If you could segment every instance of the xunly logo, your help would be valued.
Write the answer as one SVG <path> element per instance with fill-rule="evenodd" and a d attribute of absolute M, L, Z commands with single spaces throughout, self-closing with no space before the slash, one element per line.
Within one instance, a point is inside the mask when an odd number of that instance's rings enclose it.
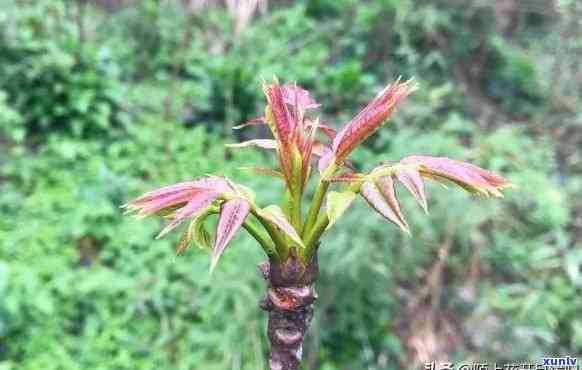
<path fill-rule="evenodd" d="M 577 358 L 573 358 L 569 356 L 565 357 L 547 357 L 543 358 L 543 365 L 546 366 L 576 366 L 577 364 Z"/>

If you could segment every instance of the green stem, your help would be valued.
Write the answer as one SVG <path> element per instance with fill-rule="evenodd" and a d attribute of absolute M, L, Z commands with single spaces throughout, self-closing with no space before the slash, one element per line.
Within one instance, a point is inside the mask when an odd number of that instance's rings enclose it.
<path fill-rule="evenodd" d="M 274 256 L 279 261 L 279 256 L 276 249 L 271 241 L 259 228 L 256 224 L 251 221 L 247 219 L 243 224 L 243 226 L 247 231 L 261 246 L 265 252 L 270 256 Z"/>
<path fill-rule="evenodd" d="M 288 246 L 284 239 L 281 235 L 269 221 L 265 219 L 260 215 L 258 210 L 256 207 L 252 207 L 251 212 L 263 226 L 275 244 L 275 248 L 278 256 L 280 260 L 286 259 L 288 252 Z"/>
<path fill-rule="evenodd" d="M 301 192 L 297 192 L 294 195 L 291 191 L 287 190 L 285 194 L 284 207 L 291 223 L 299 233 L 302 229 L 301 210 L 301 205 L 302 196 Z"/>
<path fill-rule="evenodd" d="M 308 261 L 310 259 L 314 251 L 314 249 L 321 236 L 326 229 L 329 224 L 329 219 L 326 214 L 318 220 L 314 226 L 305 239 L 304 243 L 306 248 L 305 252 L 305 256 Z"/>
<path fill-rule="evenodd" d="M 320 180 L 318 185 L 312 202 L 304 225 L 302 231 L 302 237 L 305 237 L 311 230 L 314 226 L 316 222 L 326 193 L 329 187 L 330 183 Z"/>
<path fill-rule="evenodd" d="M 302 193 L 300 190 L 299 192 L 293 196 L 292 197 L 292 211 L 293 211 L 291 219 L 292 224 L 299 233 L 302 229 L 301 208 L 302 210 Z"/>
<path fill-rule="evenodd" d="M 332 163 L 323 173 L 319 182 L 315 193 L 305 222 L 302 229 L 301 235 L 304 239 L 309 233 L 314 226 L 316 222 L 325 197 L 325 195 L 330 185 L 329 181 L 324 181 L 333 175 L 337 168 L 337 164 Z"/>

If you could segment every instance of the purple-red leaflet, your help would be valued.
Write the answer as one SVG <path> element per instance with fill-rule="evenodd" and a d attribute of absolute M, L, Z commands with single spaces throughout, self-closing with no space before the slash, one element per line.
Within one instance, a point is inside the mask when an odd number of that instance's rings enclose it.
<path fill-rule="evenodd" d="M 336 161 L 340 162 L 349 155 L 352 150 L 376 131 L 390 116 L 400 102 L 410 94 L 414 90 L 414 86 L 409 82 L 401 83 L 398 81 L 388 87 L 378 96 L 374 99 L 345 126 L 336 136 L 333 142 L 333 149 L 336 157 Z"/>
<path fill-rule="evenodd" d="M 184 207 L 177 211 L 175 215 L 173 220 L 162 230 L 156 238 L 160 238 L 175 228 L 185 220 L 203 212 L 210 207 L 213 202 L 218 198 L 219 194 L 214 191 L 204 191 L 199 193 L 188 202 Z"/>
<path fill-rule="evenodd" d="M 266 125 L 267 123 L 265 117 L 261 116 L 256 118 L 252 120 L 246 121 L 232 128 L 236 130 L 244 128 L 249 126 Z M 337 133 L 337 130 L 330 125 L 321 121 L 319 124 L 319 128 L 329 139 L 333 140 Z M 306 117 L 304 122 L 305 128 L 309 128 L 313 126 L 314 120 Z"/>
<path fill-rule="evenodd" d="M 240 187 L 224 177 L 211 176 L 209 177 L 180 183 L 168 186 L 149 192 L 129 203 L 121 206 L 129 211 L 138 211 L 137 217 L 143 218 L 152 214 L 167 215 L 171 220 L 169 224 L 161 231 L 157 238 L 159 238 L 175 228 L 187 219 L 196 217 L 207 210 L 212 204 L 216 200 L 223 198 L 226 194 L 240 193 Z M 182 238 L 179 245 L 185 246 L 189 239 Z"/>
<path fill-rule="evenodd" d="M 137 217 L 142 218 L 154 214 L 172 207 L 179 206 L 186 203 L 190 200 L 198 195 L 198 193 L 206 191 L 214 191 L 221 194 L 226 193 L 233 192 L 234 189 L 225 178 L 212 176 L 206 178 L 180 183 L 168 186 L 149 192 L 122 206 L 129 211 L 138 211 Z"/>
<path fill-rule="evenodd" d="M 298 148 L 299 141 L 298 134 L 298 124 L 295 117 L 291 115 L 286 104 L 283 99 L 282 90 L 281 86 L 276 82 L 271 85 L 264 85 L 264 90 L 269 104 L 266 114 L 267 121 L 277 141 L 277 152 L 281 170 L 284 175 L 287 185 L 291 190 L 297 186 L 294 180 L 294 171 L 299 170 L 294 168 L 292 155 Z"/>
<path fill-rule="evenodd" d="M 138 210 L 136 217 L 139 218 L 144 218 L 153 214 L 155 214 L 170 207 L 181 205 L 186 203 L 191 199 L 195 197 L 200 193 L 206 191 L 203 189 L 191 189 L 187 190 L 183 190 L 178 192 L 170 193 L 167 195 L 154 198 L 149 201 L 143 201 L 134 205 L 130 203 L 128 208 L 132 210 Z"/>
<path fill-rule="evenodd" d="M 262 116 L 242 123 L 238 125 L 233 127 L 233 129 L 237 130 L 249 126 L 262 125 L 267 124 L 265 117 Z"/>
<path fill-rule="evenodd" d="M 416 156 L 405 157 L 401 162 L 403 164 L 412 164 L 417 165 L 421 175 L 437 176 L 454 182 L 472 192 L 478 192 L 485 195 L 502 196 L 498 189 L 508 188 L 512 185 L 502 177 L 494 174 L 477 166 L 467 163 L 454 160 L 444 157 Z"/>
<path fill-rule="evenodd" d="M 283 84 L 282 89 L 283 97 L 286 104 L 297 107 L 302 110 L 311 109 L 315 109 L 321 106 L 317 103 L 314 98 L 311 97 L 309 91 L 305 90 L 294 83 L 288 83 L 284 85 Z"/>
<path fill-rule="evenodd" d="M 398 226 L 404 231 L 408 233 L 409 231 L 408 226 L 400 209 L 400 206 L 395 194 L 393 181 L 391 177 L 385 177 L 375 181 L 368 181 L 363 184 L 361 188 L 360 193 L 370 206 L 384 217 Z"/>
<path fill-rule="evenodd" d="M 234 199 L 224 202 L 221 208 L 219 221 L 217 227 L 215 244 L 213 248 L 213 254 L 211 262 L 210 269 L 213 270 L 222 254 L 235 234 L 240 228 L 244 222 L 250 211 L 250 204 L 245 200 L 241 198 L 234 198 Z"/>
<path fill-rule="evenodd" d="M 277 143 L 275 140 L 269 139 L 252 139 L 254 140 L 249 140 L 244 142 L 238 143 L 228 144 L 225 146 L 229 147 L 234 148 L 257 147 L 267 149 L 276 149 L 277 147 Z"/>
<path fill-rule="evenodd" d="M 396 179 L 406 187 L 406 188 L 414 197 L 421 206 L 425 212 L 428 212 L 427 207 L 427 200 L 426 195 L 424 189 L 424 184 L 422 178 L 420 174 L 416 169 L 410 168 L 400 167 L 396 167 L 395 172 Z"/>
<path fill-rule="evenodd" d="M 282 173 L 278 171 L 272 169 L 261 167 L 245 167 L 241 169 L 243 169 L 250 170 L 258 174 L 284 179 L 284 177 Z"/>
<path fill-rule="evenodd" d="M 356 182 L 361 182 L 365 180 L 365 176 L 364 175 L 357 173 L 352 172 L 348 173 L 342 173 L 334 176 L 326 180 L 326 181 L 333 182 L 347 182 L 351 183 Z"/>
<path fill-rule="evenodd" d="M 194 187 L 194 181 L 189 181 L 187 182 L 183 182 L 164 187 L 148 192 L 126 204 L 122 205 L 122 208 L 135 208 L 139 205 L 145 204 L 164 197 L 184 191 L 192 190 Z"/>
<path fill-rule="evenodd" d="M 274 121 L 275 135 L 282 144 L 287 144 L 295 128 L 296 122 L 293 122 L 293 120 L 286 104 L 283 98 L 283 94 L 281 86 L 277 84 L 265 86 L 265 91 Z"/>

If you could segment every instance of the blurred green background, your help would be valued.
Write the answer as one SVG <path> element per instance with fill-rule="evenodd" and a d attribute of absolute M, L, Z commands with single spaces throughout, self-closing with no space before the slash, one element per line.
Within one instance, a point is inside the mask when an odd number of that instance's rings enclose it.
<path fill-rule="evenodd" d="M 340 126 L 384 85 L 399 76 L 416 78 L 421 87 L 387 126 L 352 157 L 358 169 L 370 169 L 379 161 L 415 154 L 443 155 L 474 162 L 503 174 L 518 186 L 502 200 L 478 199 L 434 186 L 428 189 L 430 214 L 426 217 L 409 196 L 404 203 L 414 238 L 405 237 L 359 202 L 323 241 L 317 313 L 305 345 L 305 370 L 418 369 L 427 361 L 538 361 L 542 355 L 582 355 L 582 2 L 575 0 L 368 1 L 176 0 L 0 0 L 0 370 L 155 369 L 253 370 L 266 368 L 265 318 L 257 305 L 265 289 L 255 265 L 264 258 L 250 238 L 238 236 L 211 277 L 207 252 L 193 248 L 176 258 L 173 247 L 179 234 L 155 242 L 160 220 L 137 221 L 121 215 L 118 205 L 149 189 L 211 173 L 225 174 L 259 190 L 261 204 L 275 203 L 282 184 L 239 170 L 252 163 L 275 164 L 268 152 L 226 150 L 223 144 L 267 133 L 257 128 L 233 134 L 231 126 L 261 113 L 264 104 L 259 81 L 275 75 L 307 87 L 323 105 L 323 119 Z"/>

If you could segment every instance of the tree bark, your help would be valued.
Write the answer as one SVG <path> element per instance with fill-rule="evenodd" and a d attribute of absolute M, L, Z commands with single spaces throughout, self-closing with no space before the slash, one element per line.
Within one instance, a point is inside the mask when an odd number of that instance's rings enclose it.
<path fill-rule="evenodd" d="M 312 320 L 314 311 L 314 303 L 317 298 L 314 286 L 318 276 L 317 252 L 311 262 L 306 266 L 293 256 L 283 263 L 277 263 L 273 261 L 265 262 L 259 266 L 268 284 L 266 297 L 260 307 L 269 314 L 268 325 L 268 336 L 270 344 L 270 370 L 299 370 L 302 357 L 302 346 L 305 334 Z"/>

